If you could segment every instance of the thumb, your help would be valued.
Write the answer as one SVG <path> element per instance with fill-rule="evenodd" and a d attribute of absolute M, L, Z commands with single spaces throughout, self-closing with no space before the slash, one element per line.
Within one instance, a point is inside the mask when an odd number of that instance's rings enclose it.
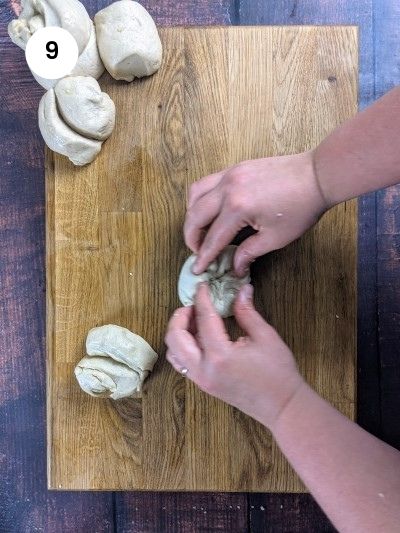
<path fill-rule="evenodd" d="M 273 243 L 265 238 L 265 234 L 260 232 L 251 236 L 241 243 L 236 251 L 234 259 L 234 270 L 238 276 L 244 276 L 250 265 L 255 259 L 274 249 Z"/>
<path fill-rule="evenodd" d="M 234 309 L 235 318 L 240 326 L 246 333 L 251 338 L 255 340 L 258 339 L 265 338 L 266 330 L 270 328 L 267 323 L 256 310 L 253 303 L 253 294 L 254 290 L 252 285 L 246 284 L 241 289 L 236 299 Z"/>

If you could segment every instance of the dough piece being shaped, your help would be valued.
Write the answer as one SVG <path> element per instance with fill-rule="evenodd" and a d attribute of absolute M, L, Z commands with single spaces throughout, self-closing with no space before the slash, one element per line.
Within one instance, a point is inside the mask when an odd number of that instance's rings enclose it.
<path fill-rule="evenodd" d="M 162 46 L 156 26 L 151 16 L 143 6 L 132 0 L 119 0 L 95 14 L 95 22 L 99 52 L 105 66 L 109 73 L 116 79 L 130 82 L 136 77 L 150 76 L 160 68 L 162 59 Z"/>
<path fill-rule="evenodd" d="M 96 80 L 100 78 L 105 69 L 100 57 L 97 46 L 95 28 L 93 23 L 91 21 L 92 28 L 88 44 L 78 59 L 76 65 L 69 76 L 89 76 L 95 78 Z M 44 79 L 32 72 L 32 74 L 38 83 L 47 90 L 54 88 L 60 79 Z"/>
<path fill-rule="evenodd" d="M 59 112 L 66 123 L 69 126 L 75 131 L 86 137 L 103 141 L 107 139 L 111 134 L 115 125 L 115 106 L 109 95 L 101 91 L 99 84 L 94 78 L 88 77 L 77 76 L 75 77 L 66 77 L 60 80 L 54 88 Z"/>
<path fill-rule="evenodd" d="M 22 10 L 18 18 L 10 22 L 8 26 L 8 32 L 11 39 L 16 45 L 25 50 L 28 41 L 35 31 L 43 27 L 54 26 L 61 27 L 68 31 L 75 39 L 78 45 L 79 55 L 83 52 L 87 45 L 91 34 L 92 23 L 86 10 L 82 3 L 77 0 L 22 0 Z"/>
<path fill-rule="evenodd" d="M 143 383 L 153 368 L 158 358 L 157 354 L 143 338 L 122 327 L 114 325 L 107 325 L 95 328 L 89 331 L 86 342 L 86 350 L 88 355 L 79 362 L 75 370 L 76 377 L 82 389 L 93 396 L 108 397 L 115 399 L 132 396 L 141 391 Z"/>
<path fill-rule="evenodd" d="M 209 284 L 210 296 L 217 311 L 224 319 L 233 315 L 233 305 L 237 295 L 243 285 L 250 283 L 250 275 L 238 278 L 233 270 L 233 261 L 237 246 L 228 245 L 220 254 L 208 267 L 206 271 L 199 275 L 192 274 L 192 268 L 197 256 L 195 255 L 190 256 L 183 265 L 178 282 L 178 292 L 181 303 L 185 306 L 193 306 L 196 293 L 197 285 L 202 282 L 206 282 Z"/>
<path fill-rule="evenodd" d="M 39 127 L 44 140 L 51 150 L 66 156 L 76 165 L 81 166 L 89 163 L 95 159 L 101 149 L 102 143 L 85 137 L 77 133 L 68 126 L 65 123 L 59 115 L 57 107 L 54 89 L 50 89 L 42 98 L 40 102 L 38 111 Z"/>

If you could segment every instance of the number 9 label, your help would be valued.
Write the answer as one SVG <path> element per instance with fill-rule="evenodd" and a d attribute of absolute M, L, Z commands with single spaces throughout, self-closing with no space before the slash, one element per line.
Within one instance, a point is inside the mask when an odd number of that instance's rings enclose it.
<path fill-rule="evenodd" d="M 71 34 L 64 29 L 57 27 L 47 27 L 36 31 L 27 43 L 26 52 L 26 60 L 31 71 L 38 76 L 47 79 L 58 79 L 70 74 L 74 68 L 78 59 L 79 52 L 77 43 Z"/>

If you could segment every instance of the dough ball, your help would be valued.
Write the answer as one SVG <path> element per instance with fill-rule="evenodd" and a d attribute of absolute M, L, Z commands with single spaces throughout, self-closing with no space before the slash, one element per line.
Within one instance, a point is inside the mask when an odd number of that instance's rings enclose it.
<path fill-rule="evenodd" d="M 94 78 L 88 77 L 77 76 L 75 77 L 65 77 L 58 82 L 54 89 L 57 101 L 58 109 L 62 117 L 68 126 L 78 133 L 86 137 L 103 141 L 107 139 L 111 134 L 114 128 L 115 122 L 115 106 L 112 100 L 106 93 L 102 92 L 98 83 Z"/>
<path fill-rule="evenodd" d="M 120 0 L 98 12 L 95 17 L 95 21 L 99 52 L 105 66 L 109 73 L 117 80 L 131 81 L 136 77 L 140 77 L 152 75 L 160 68 L 162 59 L 162 46 L 156 26 L 152 18 L 145 8 L 137 2 L 130 0 Z"/>
<path fill-rule="evenodd" d="M 122 327 L 114 325 L 107 325 L 95 328 L 89 331 L 86 342 L 86 349 L 88 356 L 83 358 L 75 368 L 75 374 L 81 388 L 87 393 L 97 397 L 109 397 L 116 400 L 121 398 L 133 396 L 141 391 L 143 383 L 153 368 L 158 358 L 157 354 L 143 338 Z"/>
<path fill-rule="evenodd" d="M 91 22 L 92 28 L 88 44 L 80 56 L 73 70 L 70 75 L 73 76 L 89 76 L 95 78 L 96 80 L 100 78 L 105 69 L 100 57 L 97 46 L 95 28 L 93 23 Z M 59 80 L 53 80 L 42 78 L 34 73 L 32 71 L 32 74 L 38 83 L 47 90 L 55 87 Z"/>
<path fill-rule="evenodd" d="M 100 141 L 89 139 L 77 133 L 66 124 L 60 116 L 57 107 L 54 89 L 50 89 L 41 99 L 38 112 L 39 128 L 45 142 L 51 150 L 68 157 L 74 164 L 79 166 L 87 164 L 94 160 L 100 151 L 102 144 Z"/>
<path fill-rule="evenodd" d="M 29 38 L 40 28 L 52 26 L 61 27 L 68 31 L 75 39 L 78 45 L 79 55 L 83 52 L 87 45 L 91 34 L 92 27 L 92 23 L 86 10 L 82 3 L 77 0 L 25 0 L 21 3 L 23 8 L 18 18 L 10 22 L 8 26 L 8 32 L 11 39 L 16 45 L 25 50 Z"/>
<path fill-rule="evenodd" d="M 237 246 L 230 245 L 223 250 L 214 262 L 209 265 L 206 271 L 199 275 L 192 274 L 192 267 L 196 259 L 196 255 L 190 256 L 183 265 L 178 282 L 178 292 L 181 303 L 185 306 L 193 305 L 195 297 L 197 285 L 202 282 L 208 282 L 211 298 L 218 313 L 225 318 L 233 315 L 233 305 L 237 295 L 243 285 L 250 283 L 250 275 L 238 278 L 233 271 L 233 261 Z"/>

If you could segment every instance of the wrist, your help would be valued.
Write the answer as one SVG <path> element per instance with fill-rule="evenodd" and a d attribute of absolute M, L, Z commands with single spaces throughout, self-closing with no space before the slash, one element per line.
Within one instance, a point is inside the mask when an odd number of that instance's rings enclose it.
<path fill-rule="evenodd" d="M 289 374 L 285 372 L 285 376 L 279 376 L 274 386 L 271 385 L 259 393 L 258 400 L 254 402 L 252 411 L 248 414 L 259 421 L 273 433 L 276 426 L 286 410 L 295 399 L 305 383 L 303 378 L 297 369 Z"/>
<path fill-rule="evenodd" d="M 304 153 L 304 156 L 308 159 L 308 163 L 310 167 L 309 178 L 309 187 L 312 192 L 316 202 L 317 208 L 320 212 L 322 214 L 335 205 L 331 200 L 324 186 L 323 179 L 319 172 L 317 161 L 318 154 L 317 149 L 314 149 Z"/>
<path fill-rule="evenodd" d="M 280 431 L 284 430 L 284 427 L 291 423 L 293 413 L 297 413 L 301 412 L 304 400 L 304 396 L 308 394 L 312 390 L 299 373 L 297 383 L 290 393 L 286 398 L 285 402 L 281 404 L 280 408 L 272 422 L 268 424 L 268 427 L 276 439 Z"/>

